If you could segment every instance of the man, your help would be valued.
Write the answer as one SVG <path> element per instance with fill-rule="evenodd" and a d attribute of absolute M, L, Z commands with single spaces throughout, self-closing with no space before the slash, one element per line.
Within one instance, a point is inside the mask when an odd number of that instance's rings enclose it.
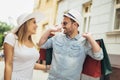
<path fill-rule="evenodd" d="M 48 48 L 50 49 L 46 49 L 46 64 L 47 68 L 50 68 L 51 63 L 52 59 L 52 54 L 53 48 Z M 49 39 L 51 38 L 56 34 L 52 33 L 51 33 L 48 38 Z"/>
<path fill-rule="evenodd" d="M 64 34 L 62 34 L 56 35 L 48 40 L 47 39 L 47 38 L 51 32 L 59 31 L 60 28 L 48 30 L 41 38 L 39 43 L 40 47 L 42 44 L 42 48 L 53 48 L 53 55 L 51 67 L 48 78 L 48 80 L 80 80 L 80 76 L 82 69 L 83 65 L 86 55 L 90 55 L 93 58 L 97 60 L 101 60 L 103 58 L 103 54 L 102 50 L 93 38 L 90 33 L 86 33 L 82 35 L 78 33 L 78 28 L 80 25 L 80 20 L 81 14 L 76 10 L 73 9 L 64 14 L 63 18 L 62 27 L 64 30 Z"/>

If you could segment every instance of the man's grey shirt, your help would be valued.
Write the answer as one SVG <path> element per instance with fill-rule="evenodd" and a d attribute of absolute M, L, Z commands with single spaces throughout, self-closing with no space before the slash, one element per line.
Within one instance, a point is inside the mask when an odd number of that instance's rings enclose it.
<path fill-rule="evenodd" d="M 67 36 L 64 34 L 60 34 L 58 35 L 51 37 L 53 38 L 48 39 L 46 43 L 41 47 L 46 49 L 50 48 L 53 48 L 52 62 L 51 67 L 48 78 L 48 80 L 80 80 L 80 76 L 82 69 L 84 61 L 86 57 L 86 55 L 90 55 L 91 57 L 95 59 L 100 60 L 103 58 L 103 53 L 101 48 L 100 52 L 94 53 L 93 54 L 91 46 L 88 41 L 79 34 L 73 38 L 72 39 Z"/>

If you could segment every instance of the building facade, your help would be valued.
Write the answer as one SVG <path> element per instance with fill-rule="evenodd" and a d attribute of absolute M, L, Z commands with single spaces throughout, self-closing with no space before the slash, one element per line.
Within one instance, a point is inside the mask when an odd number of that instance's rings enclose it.
<path fill-rule="evenodd" d="M 81 19 L 81 24 L 79 28 L 80 33 L 88 32 L 92 33 L 95 39 L 103 39 L 105 43 L 105 46 L 109 55 L 110 61 L 112 65 L 112 67 L 115 67 L 120 69 L 120 34 L 120 0 L 37 0 L 36 3 L 34 12 L 35 11 L 40 11 L 44 12 L 47 16 L 47 18 L 42 24 L 40 29 L 39 27 L 39 31 L 43 32 L 46 28 L 45 27 L 51 26 L 57 24 L 61 24 L 63 16 L 64 13 L 70 9 L 74 9 L 72 8 L 79 10 L 83 17 L 82 21 Z"/>
<path fill-rule="evenodd" d="M 79 30 L 81 33 L 85 32 L 89 32 L 93 34 L 95 39 L 98 39 L 103 38 L 107 49 L 107 51 L 110 56 L 110 58 L 112 65 L 120 68 L 120 63 L 118 62 L 119 60 L 120 54 L 119 50 L 120 44 L 120 18 L 119 20 L 120 14 L 120 0 L 74 0 L 76 1 L 70 0 L 64 0 L 60 2 L 58 8 L 58 15 L 56 20 L 58 21 L 55 21 L 59 24 L 62 18 L 62 14 L 64 14 L 64 12 L 68 10 L 73 8 L 78 9 L 81 13 L 83 17 L 83 20 L 81 21 L 81 25 L 79 29 Z"/>
<path fill-rule="evenodd" d="M 60 0 L 35 0 L 34 12 L 35 11 L 39 11 L 43 13 L 45 15 L 45 19 L 41 20 L 43 21 L 38 24 L 39 26 L 37 32 L 37 33 L 34 37 L 35 40 L 33 41 L 38 42 L 39 39 L 46 29 L 47 29 L 54 26 L 56 22 L 57 11 L 58 5 L 58 4 Z"/>

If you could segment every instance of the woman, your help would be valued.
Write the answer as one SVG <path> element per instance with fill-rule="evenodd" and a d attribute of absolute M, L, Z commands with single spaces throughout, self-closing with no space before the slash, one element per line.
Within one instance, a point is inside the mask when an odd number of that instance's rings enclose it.
<path fill-rule="evenodd" d="M 37 61 L 39 57 L 39 53 L 35 47 L 33 42 L 32 39 L 31 35 L 36 33 L 36 31 L 37 27 L 36 22 L 40 21 L 43 17 L 44 16 L 40 13 L 36 12 L 37 13 L 26 14 L 28 15 L 24 14 L 19 17 L 18 18 L 17 23 L 18 21 L 18 26 L 15 30 L 14 33 L 10 33 L 5 37 L 4 44 L 5 63 L 4 80 L 32 80 L 33 70 L 33 69 L 44 70 L 46 69 L 46 66 L 45 65 L 37 64 L 36 61 Z"/>

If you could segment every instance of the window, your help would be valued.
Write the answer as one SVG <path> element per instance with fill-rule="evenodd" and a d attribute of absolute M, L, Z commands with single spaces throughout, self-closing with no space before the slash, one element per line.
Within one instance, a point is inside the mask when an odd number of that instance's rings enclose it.
<path fill-rule="evenodd" d="M 120 30 L 120 0 L 116 0 L 115 5 L 115 19 L 114 30 Z"/>
<path fill-rule="evenodd" d="M 51 0 L 46 0 L 46 2 L 49 2 Z"/>
<path fill-rule="evenodd" d="M 88 2 L 84 4 L 83 5 L 83 15 L 84 19 L 83 28 L 83 32 L 88 32 L 89 31 L 90 19 L 91 8 L 92 2 L 90 2 L 92 1 Z"/>
<path fill-rule="evenodd" d="M 42 26 L 43 30 L 49 29 L 48 28 L 48 23 L 43 24 L 43 28 Z"/>
<path fill-rule="evenodd" d="M 36 0 L 34 5 L 36 9 L 39 9 L 41 2 L 41 0 Z"/>
<path fill-rule="evenodd" d="M 109 35 L 113 35 L 120 34 L 120 0 L 114 0 L 114 12 L 113 19 L 114 17 L 113 22 L 113 26 L 112 24 L 113 28 L 112 26 L 112 31 L 107 32 L 106 34 Z"/>

